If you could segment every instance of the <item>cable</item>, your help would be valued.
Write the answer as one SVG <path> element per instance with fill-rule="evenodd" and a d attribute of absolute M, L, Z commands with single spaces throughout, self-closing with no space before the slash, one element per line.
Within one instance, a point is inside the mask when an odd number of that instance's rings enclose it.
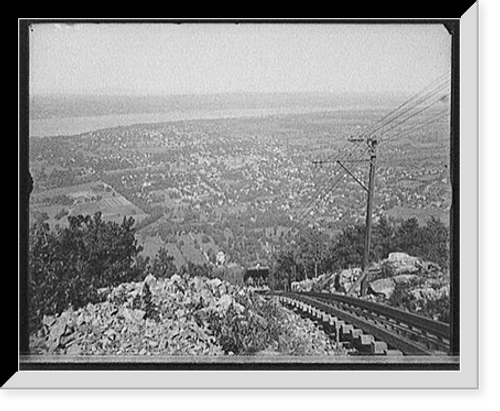
<path fill-rule="evenodd" d="M 449 79 L 450 73 L 448 72 L 440 76 L 423 89 L 389 113 L 384 116 L 369 128 L 360 132 L 354 139 L 369 139 L 379 132 L 387 133 L 397 127 L 425 111 L 450 94 L 441 94 L 449 85 Z M 310 210 L 320 201 L 325 199 L 340 183 L 345 174 L 339 173 L 329 177 L 324 177 L 317 185 L 316 193 L 305 206 L 300 207 L 298 211 L 290 219 L 294 222 L 289 232 L 299 228 L 302 224 L 310 215 Z M 321 161 L 321 163 L 333 161 L 336 166 L 339 160 L 347 154 L 343 153 L 350 141 L 346 141 L 338 151 L 334 154 Z M 445 110 L 429 120 L 416 126 L 412 126 L 404 130 L 403 134 L 410 134 L 417 129 L 424 127 L 441 118 Z M 347 153 L 348 159 L 352 158 L 359 146 L 356 145 Z M 369 148 L 367 148 L 360 154 L 359 158 L 363 157 Z M 438 99 L 432 100 L 436 95 L 439 95 Z M 311 231 L 312 235 L 317 237 L 317 234 Z M 387 139 L 378 139 L 382 141 L 387 141 Z M 339 156 L 340 152 L 344 156 Z"/>
<path fill-rule="evenodd" d="M 312 198 L 309 203 L 299 209 L 292 218 L 293 219 L 297 219 L 321 193 L 321 189 L 322 191 L 326 185 L 330 183 L 333 178 L 335 178 L 335 176 L 324 176 L 321 181 L 318 182 L 314 185 L 318 186 L 316 188 L 316 193 L 315 197 Z M 353 146 L 351 150 L 350 151 L 349 156 L 348 158 L 352 157 L 355 153 L 355 150 L 359 149 L 359 146 Z M 335 164 L 336 166 L 336 161 Z"/>
<path fill-rule="evenodd" d="M 437 122 L 442 118 L 449 115 L 449 110 L 450 109 L 446 108 L 424 122 L 409 127 L 394 135 L 393 137 L 382 140 L 381 143 L 385 143 L 397 140 L 406 137 L 411 134 L 415 131 L 426 127 Z"/>
<path fill-rule="evenodd" d="M 314 203 L 318 202 L 320 197 L 325 198 L 329 193 L 333 191 L 334 188 L 338 186 L 342 179 L 346 175 L 341 172 L 341 173 L 334 175 L 329 181 L 336 180 L 327 186 L 324 186 L 321 190 L 317 191 L 315 196 L 308 204 L 303 210 L 303 211 L 296 222 L 295 227 L 301 224 L 308 218 L 311 208 L 315 205 Z M 362 158 L 369 149 L 368 146 L 358 157 L 358 159 Z"/>
<path fill-rule="evenodd" d="M 414 103 L 412 107 L 414 107 L 418 104 L 423 101 L 438 90 L 449 83 L 448 82 L 444 83 L 443 81 L 448 80 L 449 72 L 445 78 L 441 79 L 442 75 L 431 83 L 425 88 L 417 93 L 408 100 L 399 106 L 394 110 L 382 118 L 376 123 L 367 130 L 362 131 L 357 137 L 361 138 L 368 133 L 372 133 L 381 127 L 379 126 L 392 121 L 398 116 L 404 114 L 407 110 L 399 111 L 412 102 L 417 98 L 417 103 Z M 426 95 L 421 96 L 425 91 Z M 434 91 L 428 91 L 428 89 L 432 90 Z"/>
<path fill-rule="evenodd" d="M 441 96 L 430 104 L 429 104 L 418 111 L 407 117 L 401 121 L 397 123 L 392 125 L 390 128 L 385 130 L 384 132 L 386 133 L 401 124 L 409 120 L 409 119 L 414 117 L 424 111 L 433 106 L 437 103 L 442 100 L 443 97 Z M 382 141 L 384 139 L 378 139 Z M 444 95 L 447 96 L 449 95 Z"/>
<path fill-rule="evenodd" d="M 395 117 L 390 119 L 390 121 L 387 121 L 381 124 L 368 134 L 367 138 L 369 138 L 382 130 L 397 120 L 413 110 L 423 103 L 425 103 L 437 95 L 439 95 L 438 101 L 444 97 L 441 94 L 448 85 L 444 84 L 437 89 L 425 96 L 418 100 L 415 104 L 401 112 Z"/>
<path fill-rule="evenodd" d="M 296 219 L 300 219 L 303 213 L 307 212 L 311 206 L 314 201 L 320 196 L 325 189 L 326 185 L 331 183 L 332 180 L 338 176 L 338 174 L 325 178 L 329 180 L 325 183 L 321 181 L 320 188 L 317 188 L 316 194 L 309 202 L 309 203 L 302 207 L 301 208 L 296 214 L 293 218 Z M 354 151 L 359 148 L 359 146 L 355 146 L 349 155 L 350 156 L 346 159 L 350 159 L 354 154 Z M 363 152 L 360 157 L 362 157 L 366 152 L 368 148 L 363 151 Z M 333 164 L 337 165 L 337 161 Z"/>
<path fill-rule="evenodd" d="M 414 108 L 419 104 L 430 98 L 440 92 L 443 87 L 449 85 L 449 78 L 452 72 L 445 72 L 429 84 L 426 87 L 415 94 L 408 100 L 401 104 L 395 109 L 381 118 L 367 130 L 364 130 L 355 136 L 352 137 L 355 139 L 359 139 L 370 132 L 371 135 L 383 127 L 395 120 L 402 115 Z M 327 157 L 323 162 L 332 161 L 334 155 Z M 344 150 L 349 141 L 347 141 L 338 151 Z M 402 111 L 401 110 L 413 102 L 413 104 L 410 108 Z"/>

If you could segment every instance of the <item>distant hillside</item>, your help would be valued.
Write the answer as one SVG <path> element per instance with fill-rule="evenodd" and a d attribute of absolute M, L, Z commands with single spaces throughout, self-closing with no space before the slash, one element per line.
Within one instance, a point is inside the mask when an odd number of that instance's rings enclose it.
<path fill-rule="evenodd" d="M 120 95 L 104 95 L 100 96 L 82 95 L 35 95 L 30 97 L 30 118 L 38 119 L 126 114 L 185 112 L 201 110 L 217 110 L 283 108 L 302 107 L 328 109 L 383 107 L 384 106 L 393 107 L 399 102 L 403 101 L 408 96 L 402 95 L 363 93 L 335 94 L 331 93 L 232 93 L 189 95 L 146 96 Z"/>

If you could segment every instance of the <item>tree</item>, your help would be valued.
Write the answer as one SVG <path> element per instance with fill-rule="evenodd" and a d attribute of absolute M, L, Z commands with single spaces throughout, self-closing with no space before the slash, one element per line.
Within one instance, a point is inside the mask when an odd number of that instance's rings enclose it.
<path fill-rule="evenodd" d="M 363 260 L 365 225 L 353 225 L 344 228 L 341 233 L 338 234 L 332 249 L 332 253 L 334 257 L 333 265 L 337 268 L 344 268 L 352 266 L 360 266 Z"/>
<path fill-rule="evenodd" d="M 422 236 L 422 232 L 417 219 L 413 217 L 403 222 L 402 222 L 396 231 L 395 236 L 395 248 L 399 251 L 404 252 L 410 255 L 416 256 L 420 256 L 421 252 L 420 254 L 423 239 Z"/>
<path fill-rule="evenodd" d="M 196 264 L 188 260 L 188 264 L 181 267 L 180 274 L 190 277 L 196 277 L 194 276 L 203 277 L 207 277 L 211 278 L 213 271 L 211 266 L 207 264 L 201 264 L 203 265 Z"/>
<path fill-rule="evenodd" d="M 169 278 L 177 273 L 177 269 L 174 263 L 174 257 L 168 254 L 168 251 L 163 247 L 161 247 L 158 252 L 149 270 L 150 273 L 157 278 Z"/>
<path fill-rule="evenodd" d="M 271 281 L 274 287 L 273 288 L 289 290 L 292 282 L 302 279 L 302 268 L 298 262 L 296 253 L 292 250 L 288 250 L 278 255 L 275 267 L 274 268 L 271 273 Z"/>
<path fill-rule="evenodd" d="M 372 243 L 373 244 L 371 252 L 372 261 L 377 261 L 383 259 L 387 257 L 389 253 L 393 251 L 395 247 L 395 229 L 393 225 L 386 216 L 382 216 L 374 226 L 373 232 Z"/>
<path fill-rule="evenodd" d="M 421 257 L 436 263 L 442 267 L 447 268 L 449 265 L 449 260 L 450 256 L 449 251 L 449 246 L 450 236 L 449 229 L 438 219 L 433 216 L 422 230 L 422 236 Z"/>
<path fill-rule="evenodd" d="M 326 250 L 326 246 L 329 240 L 327 236 L 319 231 L 314 229 L 307 229 L 300 233 L 297 242 L 297 262 L 302 269 L 302 271 L 305 277 L 318 275 L 325 265 Z"/>
<path fill-rule="evenodd" d="M 99 301 L 99 289 L 116 285 L 136 279 L 141 272 L 137 264 L 137 257 L 142 248 L 136 244 L 133 218 L 124 218 L 121 224 L 103 221 L 101 212 L 92 216 L 68 216 L 69 228 L 59 228 L 53 233 L 47 224 L 35 224 L 32 228 L 30 234 L 29 258 L 28 269 L 30 282 L 29 286 L 30 296 L 30 317 L 32 326 L 36 327 L 43 316 L 59 313 L 70 306 L 76 309 L 89 303 Z"/>

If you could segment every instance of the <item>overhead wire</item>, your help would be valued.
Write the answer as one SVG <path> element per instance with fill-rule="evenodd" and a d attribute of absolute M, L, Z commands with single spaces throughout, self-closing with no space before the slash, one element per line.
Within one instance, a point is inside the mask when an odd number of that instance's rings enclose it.
<path fill-rule="evenodd" d="M 354 139 L 369 138 L 382 133 L 386 134 L 390 131 L 432 107 L 444 98 L 449 96 L 449 93 L 443 94 L 450 83 L 450 71 L 440 76 L 423 89 L 401 104 L 393 110 L 384 116 L 369 128 L 362 131 L 352 138 Z M 299 228 L 310 216 L 311 209 L 323 199 L 324 200 L 340 183 L 345 175 L 341 172 L 330 176 L 325 176 L 316 184 L 316 192 L 305 205 L 303 205 L 289 218 L 293 222 L 290 232 Z M 351 142 L 347 139 L 336 153 L 323 160 L 319 160 L 320 164 L 327 162 L 333 162 L 334 165 L 338 165 L 339 160 L 349 161 L 360 147 L 357 143 L 345 154 L 341 154 Z M 422 124 L 410 127 L 403 131 L 406 137 L 417 129 L 433 123 L 445 115 L 447 110 L 444 110 Z M 358 160 L 362 158 L 370 148 L 368 147 L 358 156 Z M 387 138 L 380 141 L 393 141 Z M 313 231 L 313 236 L 317 236 Z M 434 99 L 435 95 L 439 98 Z"/>
<path fill-rule="evenodd" d="M 447 84 L 442 81 L 447 79 L 447 73 L 433 82 L 423 90 L 418 93 L 380 120 L 387 120 L 385 121 L 379 121 L 376 126 L 371 128 L 368 133 L 366 129 L 359 134 L 361 136 L 371 137 L 376 132 L 387 126 L 391 125 L 391 127 L 385 131 L 388 131 L 412 118 L 430 107 L 443 98 L 441 94 L 437 100 L 436 100 L 414 113 L 410 113 L 420 104 L 426 102 L 443 91 Z M 312 205 L 308 204 L 304 208 L 300 210 L 298 214 L 308 213 Z M 409 112 L 409 115 L 408 115 L 400 121 L 393 125 L 390 124 Z M 311 200 L 313 201 L 318 197 L 324 193 L 318 190 L 316 196 Z M 326 161 L 332 161 L 332 156 L 330 156 Z M 408 106 L 411 101 L 413 101 L 412 105 Z M 406 110 L 400 110 L 406 106 Z M 334 160 L 336 165 L 338 160 Z M 423 94 L 424 90 L 428 93 Z"/>
<path fill-rule="evenodd" d="M 366 129 L 359 134 L 369 137 L 373 136 L 375 132 L 380 131 L 381 129 L 390 125 L 389 129 L 384 130 L 387 132 L 391 130 L 395 127 L 407 121 L 435 104 L 447 95 L 440 95 L 439 98 L 415 112 L 410 112 L 415 109 L 418 105 L 426 102 L 433 97 L 441 93 L 447 84 L 441 81 L 434 81 L 431 86 L 426 87 L 427 93 L 423 95 L 422 91 L 418 93 L 409 100 L 401 105 L 395 110 L 382 118 L 390 120 L 381 123 L 377 126 L 371 128 L 368 135 Z M 318 198 L 331 192 L 334 188 L 327 188 L 333 178 L 329 178 L 326 182 L 324 178 L 314 197 L 290 219 L 295 220 L 292 230 L 297 228 L 307 217 L 310 213 L 311 208 L 318 202 Z M 393 125 L 390 124 L 397 120 L 405 114 L 408 115 Z M 345 148 L 348 142 L 345 142 L 341 150 Z M 350 156 L 354 153 L 355 149 L 351 149 Z M 332 156 L 324 161 L 332 161 Z M 408 107 L 410 101 L 415 102 Z M 334 164 L 338 164 L 336 159 Z M 401 111 L 404 106 L 406 109 Z"/>
<path fill-rule="evenodd" d="M 393 124 L 388 128 L 384 130 L 384 133 L 387 133 L 392 130 L 396 127 L 404 123 L 410 119 L 420 114 L 424 111 L 430 109 L 428 108 L 432 107 L 439 102 L 442 98 L 441 96 L 417 111 L 406 117 L 402 120 L 394 124 Z M 383 141 L 382 137 L 378 140 Z"/>
<path fill-rule="evenodd" d="M 410 135 L 414 132 L 437 122 L 443 118 L 449 116 L 450 112 L 449 108 L 445 108 L 447 109 L 442 110 L 433 116 L 429 118 L 427 118 L 424 122 L 418 123 L 407 128 L 398 133 L 395 133 L 394 136 L 384 139 L 381 143 L 385 143 L 393 141 L 404 138 Z"/>
<path fill-rule="evenodd" d="M 386 124 L 392 122 L 396 117 L 401 115 L 410 110 L 414 107 L 427 99 L 428 97 L 433 95 L 441 89 L 449 84 L 450 77 L 450 73 L 446 73 L 435 80 L 423 89 L 411 97 L 411 98 L 400 105 L 395 109 L 380 119 L 367 130 L 364 130 L 356 137 L 361 138 L 368 134 L 372 134 Z M 409 104 L 411 108 L 406 108 Z"/>
<path fill-rule="evenodd" d="M 396 116 L 392 118 L 388 121 L 384 122 L 377 127 L 368 134 L 365 138 L 370 138 L 376 134 L 384 133 L 388 131 L 386 127 L 390 126 L 394 127 L 393 123 L 403 117 L 403 120 L 395 124 L 400 124 L 413 116 L 411 112 L 423 104 L 427 103 L 430 100 L 437 96 L 436 102 L 441 100 L 445 96 L 448 94 L 441 94 L 447 88 L 448 84 L 442 84 L 435 90 L 424 96 L 411 106 L 400 112 Z M 411 114 L 405 117 L 409 113 Z"/>
<path fill-rule="evenodd" d="M 342 172 L 332 176 L 324 178 L 317 189 L 316 188 L 316 193 L 305 206 L 302 206 L 298 213 L 295 214 L 292 219 L 301 221 L 303 216 L 307 214 L 313 205 L 317 198 L 324 194 L 324 191 L 328 190 L 328 188 L 331 184 L 333 180 L 339 176 L 343 176 Z M 348 156 L 345 160 L 349 161 L 360 147 L 361 146 L 355 146 L 350 152 Z M 367 147 L 358 157 L 357 159 L 362 158 L 368 149 Z M 334 165 L 337 165 L 339 160 L 336 160 Z M 338 171 L 342 171 L 339 166 Z"/>

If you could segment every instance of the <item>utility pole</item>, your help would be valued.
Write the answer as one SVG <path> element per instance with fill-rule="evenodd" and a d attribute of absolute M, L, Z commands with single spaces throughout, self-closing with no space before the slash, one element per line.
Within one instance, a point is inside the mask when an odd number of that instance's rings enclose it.
<path fill-rule="evenodd" d="M 366 295 L 367 288 L 366 283 L 370 260 L 371 237 L 372 225 L 372 215 L 374 194 L 375 172 L 376 153 L 377 139 L 369 139 L 365 141 L 369 145 L 370 156 L 369 177 L 367 195 L 367 202 L 365 226 L 364 252 L 362 266 L 362 272 L 360 276 L 350 289 L 347 295 L 351 295 L 358 286 L 360 286 L 362 296 Z"/>
<path fill-rule="evenodd" d="M 362 264 L 362 272 L 360 276 L 347 292 L 347 295 L 352 295 L 359 285 L 361 290 L 361 295 L 366 295 L 367 288 L 366 281 L 370 260 L 371 236 L 374 193 L 375 185 L 375 166 L 377 154 L 376 148 L 378 143 L 377 139 L 370 137 L 367 138 L 350 138 L 348 141 L 355 143 L 366 143 L 368 146 L 370 158 L 369 159 L 369 175 L 368 188 L 356 175 L 343 163 L 350 160 L 343 161 L 337 160 L 334 161 L 341 166 L 347 174 L 361 186 L 367 193 L 367 200 L 365 224 L 364 252 Z M 322 164 L 323 160 L 314 160 L 313 164 Z"/>

